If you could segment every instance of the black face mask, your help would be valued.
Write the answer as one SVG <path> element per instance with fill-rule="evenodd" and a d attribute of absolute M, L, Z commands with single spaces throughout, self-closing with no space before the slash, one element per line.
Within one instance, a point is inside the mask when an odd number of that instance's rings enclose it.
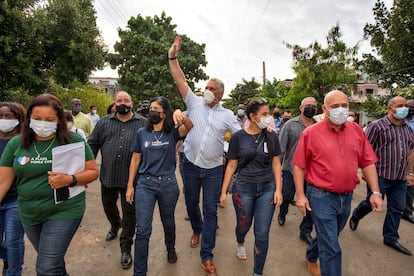
<path fill-rule="evenodd" d="M 311 118 L 315 115 L 316 111 L 313 107 L 309 106 L 306 106 L 304 109 L 303 113 L 307 118 Z"/>
<path fill-rule="evenodd" d="M 130 112 L 131 111 L 131 107 L 124 104 L 120 104 L 122 105 L 116 105 L 116 112 L 122 115 L 124 115 Z"/>
<path fill-rule="evenodd" d="M 162 118 L 160 116 L 161 112 L 155 111 L 151 111 L 153 110 L 149 111 L 148 116 L 149 117 L 147 117 L 149 121 L 153 124 L 157 124 L 161 122 Z"/>
<path fill-rule="evenodd" d="M 279 118 L 280 116 L 280 112 L 274 112 L 273 115 L 275 118 Z"/>
<path fill-rule="evenodd" d="M 411 109 L 410 107 L 407 117 L 412 117 L 414 114 L 414 109 Z"/>

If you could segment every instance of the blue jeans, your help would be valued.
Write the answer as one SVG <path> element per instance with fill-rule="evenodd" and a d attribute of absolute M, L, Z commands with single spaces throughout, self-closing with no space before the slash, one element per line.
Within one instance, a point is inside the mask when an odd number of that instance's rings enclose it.
<path fill-rule="evenodd" d="M 66 220 L 48 220 L 36 225 L 31 225 L 23 224 L 24 229 L 31 243 L 38 254 L 36 262 L 36 268 L 37 276 L 64 276 L 69 274 L 66 271 L 64 258 L 70 243 L 80 224 L 82 219 Z"/>
<path fill-rule="evenodd" d="M 18 206 L 17 200 L 12 202 L 7 202 L 3 204 L 0 204 L 0 233 L 1 237 L 0 244 L 0 258 L 1 258 L 8 262 L 8 266 L 7 275 L 9 276 L 22 274 L 22 266 L 24 262 L 24 254 L 25 250 L 24 237 L 24 232 L 22 224 L 19 217 Z"/>
<path fill-rule="evenodd" d="M 209 169 L 201 168 L 193 164 L 185 158 L 183 162 L 185 190 L 185 199 L 188 213 L 193 231 L 194 234 L 202 234 L 200 256 L 202 260 L 209 260 L 213 259 L 213 255 L 212 251 L 215 247 L 215 243 L 217 222 L 217 209 L 218 201 L 220 196 L 222 180 L 223 169 L 222 165 Z M 201 187 L 203 187 L 203 196 L 202 200 L 203 218 L 202 218 L 199 204 Z"/>
<path fill-rule="evenodd" d="M 152 231 L 152 222 L 156 200 L 158 203 L 161 221 L 164 229 L 165 243 L 167 249 L 175 249 L 176 231 L 175 218 L 174 214 L 179 195 L 179 189 L 175 175 L 163 176 L 154 176 L 141 174 L 135 189 L 136 226 L 136 232 L 134 260 L 134 276 L 144 276 L 147 272 L 148 253 L 149 247 L 149 241 Z"/>
<path fill-rule="evenodd" d="M 295 187 L 292 173 L 287 170 L 282 171 L 283 188 L 282 186 L 283 201 L 280 207 L 280 216 L 286 216 L 288 212 L 290 202 L 294 199 Z M 300 235 L 306 235 L 311 233 L 313 228 L 313 223 L 312 218 L 310 212 L 306 209 L 306 216 L 304 216 L 301 223 L 299 227 Z M 307 185 L 306 180 L 304 188 L 306 192 Z"/>
<path fill-rule="evenodd" d="M 336 194 L 317 188 L 312 185 L 308 185 L 307 190 L 307 196 L 312 209 L 311 213 L 317 235 L 312 244 L 307 247 L 306 253 L 307 259 L 311 262 L 316 262 L 319 256 L 320 263 L 321 275 L 326 276 L 341 276 L 342 269 L 341 258 L 342 255 L 338 237 L 346 224 L 350 212 L 352 197 L 352 192 L 341 194 Z"/>
<path fill-rule="evenodd" d="M 254 254 L 254 273 L 261 275 L 262 274 L 267 255 L 269 239 L 269 231 L 275 208 L 273 202 L 275 190 L 275 185 L 274 181 L 259 183 L 253 183 L 236 180 L 233 186 L 232 195 L 233 203 L 236 214 L 236 227 L 235 231 L 238 244 L 244 244 L 246 233 L 247 235 L 254 217 L 254 233 L 255 237 Z"/>
<path fill-rule="evenodd" d="M 386 195 L 387 197 L 387 210 L 383 226 L 383 233 L 384 243 L 391 244 L 396 243 L 399 239 L 398 229 L 400 223 L 401 215 L 404 209 L 405 205 L 405 201 L 407 184 L 406 181 L 400 180 L 390 180 L 383 178 L 379 176 L 378 178 L 380 189 L 383 196 Z M 372 192 L 367 184 L 367 198 L 360 203 L 357 208 L 355 208 L 352 215 L 355 219 L 359 220 L 372 211 L 371 205 L 369 201 L 369 198 Z"/>

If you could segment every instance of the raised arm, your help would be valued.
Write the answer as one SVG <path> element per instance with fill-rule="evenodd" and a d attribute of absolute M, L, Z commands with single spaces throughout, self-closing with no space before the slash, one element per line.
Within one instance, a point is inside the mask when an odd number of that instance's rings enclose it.
<path fill-rule="evenodd" d="M 179 52 L 181 45 L 181 36 L 177 35 L 175 38 L 173 43 L 170 48 L 168 52 L 169 65 L 171 74 L 176 84 L 183 99 L 185 99 L 187 95 L 188 91 L 188 85 L 184 74 L 179 64 L 177 54 Z"/>

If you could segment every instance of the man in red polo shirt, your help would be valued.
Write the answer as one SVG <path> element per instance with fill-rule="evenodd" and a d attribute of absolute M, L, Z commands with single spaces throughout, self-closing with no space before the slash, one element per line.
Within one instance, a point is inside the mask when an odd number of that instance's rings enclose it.
<path fill-rule="evenodd" d="M 306 259 L 311 275 L 341 276 L 341 250 L 338 239 L 339 234 L 345 226 L 350 213 L 352 193 L 359 181 L 357 170 L 361 167 L 363 175 L 373 192 L 370 201 L 373 211 L 381 211 L 383 202 L 379 192 L 378 179 L 375 164 L 377 158 L 361 127 L 346 120 L 349 114 L 349 103 L 348 98 L 343 92 L 335 90 L 328 93 L 325 97 L 322 108 L 325 115 L 325 120 L 306 128 L 300 138 L 292 162 L 294 166 L 293 172 L 296 191 L 296 204 L 302 214 L 306 216 L 306 208 L 310 211 L 315 225 L 317 236 L 306 250 Z M 304 184 L 305 178 L 308 183 L 305 197 Z M 320 269 L 317 264 L 318 257 L 320 261 Z"/>

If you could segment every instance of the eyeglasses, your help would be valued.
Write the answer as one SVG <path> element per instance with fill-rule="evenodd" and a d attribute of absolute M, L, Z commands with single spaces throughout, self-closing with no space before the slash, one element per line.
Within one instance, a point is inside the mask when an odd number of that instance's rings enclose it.
<path fill-rule="evenodd" d="M 250 102 L 253 103 L 255 103 L 260 105 L 265 104 L 269 103 L 268 102 L 266 99 L 262 98 L 256 98 L 258 99 L 254 99 Z"/>

